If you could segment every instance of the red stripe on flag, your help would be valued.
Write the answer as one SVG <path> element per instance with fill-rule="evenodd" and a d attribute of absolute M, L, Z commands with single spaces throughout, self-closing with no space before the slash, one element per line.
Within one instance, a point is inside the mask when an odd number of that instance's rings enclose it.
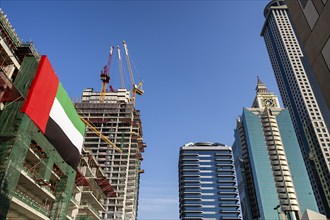
<path fill-rule="evenodd" d="M 54 99 L 55 99 L 59 83 L 59 80 L 48 59 L 45 55 L 41 57 L 37 71 L 30 88 L 28 92 L 26 100 L 23 105 L 21 112 L 25 112 L 30 118 L 39 128 L 44 134 L 45 132 L 47 123 L 49 116 L 50 111 L 53 104 Z"/>

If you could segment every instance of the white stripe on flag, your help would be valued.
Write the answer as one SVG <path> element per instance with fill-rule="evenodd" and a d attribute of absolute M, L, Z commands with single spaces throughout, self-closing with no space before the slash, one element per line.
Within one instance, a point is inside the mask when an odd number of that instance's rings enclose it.
<path fill-rule="evenodd" d="M 75 145 L 77 149 L 81 152 L 84 137 L 81 134 L 75 127 L 65 112 L 58 100 L 55 98 L 50 112 L 50 116 L 55 122 L 63 131 L 67 136 L 70 141 Z"/>

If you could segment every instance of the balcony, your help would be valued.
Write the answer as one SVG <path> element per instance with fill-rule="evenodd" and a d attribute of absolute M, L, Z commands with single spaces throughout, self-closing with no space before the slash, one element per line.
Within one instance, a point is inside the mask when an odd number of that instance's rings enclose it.
<path fill-rule="evenodd" d="M 278 160 L 273 160 L 272 159 L 271 164 L 276 166 L 280 164 Z"/>
<path fill-rule="evenodd" d="M 196 201 L 200 201 L 201 203 L 202 199 L 201 197 L 182 197 L 181 196 L 180 201 L 189 201 L 187 202 Z"/>
<path fill-rule="evenodd" d="M 81 202 L 82 201 L 88 201 L 88 204 L 92 206 L 93 206 L 94 209 L 100 210 L 104 211 L 103 202 L 102 200 L 97 198 L 92 191 L 88 191 L 83 189 L 82 192 Z"/>
<path fill-rule="evenodd" d="M 51 184 L 44 181 L 38 181 L 40 180 L 35 178 L 37 177 L 35 176 L 27 170 L 21 170 L 21 174 L 19 178 L 18 186 L 23 188 L 24 186 L 24 190 L 25 190 L 34 194 L 33 195 L 39 198 L 44 198 L 54 202 L 55 198 L 55 197 L 50 189 L 54 187 Z"/>
<path fill-rule="evenodd" d="M 233 210 L 222 210 L 219 212 L 224 213 L 229 213 L 227 214 L 232 213 L 236 213 L 237 215 L 241 212 L 237 209 Z M 239 217 L 238 219 L 240 219 Z"/>
<path fill-rule="evenodd" d="M 236 197 L 231 197 L 233 198 L 221 198 L 218 200 L 225 201 L 238 201 L 240 200 Z"/>
<path fill-rule="evenodd" d="M 83 217 L 84 215 L 84 217 L 88 216 L 89 218 L 90 219 L 101 220 L 101 216 L 99 212 L 94 208 L 90 205 L 86 203 L 81 205 L 80 204 L 79 211 L 79 212 L 77 216 L 79 219 L 79 217 Z"/>
<path fill-rule="evenodd" d="M 227 216 L 229 217 L 223 216 L 222 219 L 225 220 L 241 220 L 242 218 L 238 216 L 237 217 Z"/>
<path fill-rule="evenodd" d="M 189 213 L 202 213 L 202 211 L 200 210 L 184 210 L 181 212 L 186 213 L 186 212 Z"/>
<path fill-rule="evenodd" d="M 290 172 L 288 171 L 282 171 L 284 177 L 285 176 L 290 177 Z"/>
<path fill-rule="evenodd" d="M 232 189 L 234 190 L 231 192 L 226 192 L 220 191 L 219 194 L 222 195 L 232 195 L 237 196 L 238 195 L 238 191 L 237 193 L 236 189 Z"/>
<path fill-rule="evenodd" d="M 275 179 L 276 182 L 283 182 L 284 181 L 283 176 L 276 176 Z"/>
<path fill-rule="evenodd" d="M 226 173 L 221 173 L 216 175 L 221 178 L 222 177 L 232 177 L 234 179 L 235 178 L 235 174 L 234 173 L 230 174 Z"/>
<path fill-rule="evenodd" d="M 30 218 L 31 219 L 38 220 L 40 219 L 49 220 L 50 213 L 49 211 L 51 208 L 51 203 L 47 204 L 46 203 L 42 204 L 33 199 L 25 193 L 19 190 L 17 190 L 13 192 L 13 196 L 10 204 L 10 208 L 8 213 L 7 215 L 7 219 L 14 219 L 18 217 L 16 216 L 29 216 Z"/>
<path fill-rule="evenodd" d="M 75 209 L 78 209 L 79 207 L 79 202 L 72 196 L 70 200 L 69 206 L 68 208 L 68 212 L 66 213 L 73 213 L 71 212 Z"/>
<path fill-rule="evenodd" d="M 191 208 L 199 210 L 203 207 L 202 206 L 201 204 L 192 204 L 186 203 L 181 207 L 188 208 L 189 208 L 189 210 L 193 209 Z"/>
<path fill-rule="evenodd" d="M 222 185 L 228 185 L 235 182 L 235 177 L 234 175 L 230 177 L 223 177 L 218 179 L 217 182 L 218 183 L 220 183 Z"/>
<path fill-rule="evenodd" d="M 222 203 L 221 202 L 220 207 L 239 207 L 240 206 L 239 203 Z"/>

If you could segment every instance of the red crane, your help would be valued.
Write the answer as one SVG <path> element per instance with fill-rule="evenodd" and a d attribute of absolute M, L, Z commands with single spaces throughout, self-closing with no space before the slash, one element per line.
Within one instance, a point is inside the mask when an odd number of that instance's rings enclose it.
<path fill-rule="evenodd" d="M 104 101 L 106 92 L 107 92 L 107 85 L 109 84 L 110 80 L 110 74 L 109 72 L 112 59 L 112 56 L 114 47 L 113 45 L 110 49 L 109 57 L 108 58 L 108 62 L 106 66 L 105 65 L 102 72 L 101 70 L 100 78 L 102 82 L 102 87 L 100 95 L 100 100 L 103 101 Z M 110 91 L 113 92 L 114 92 L 114 90 L 112 86 L 110 84 Z"/>

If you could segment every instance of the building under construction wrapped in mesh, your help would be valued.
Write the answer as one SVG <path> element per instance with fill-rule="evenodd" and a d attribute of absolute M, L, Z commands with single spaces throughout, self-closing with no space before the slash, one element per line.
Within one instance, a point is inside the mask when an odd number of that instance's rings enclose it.
<path fill-rule="evenodd" d="M 0 217 L 9 219 L 13 218 L 28 219 L 65 219 L 75 181 L 76 171 L 64 162 L 62 158 L 26 114 L 19 112 L 22 106 L 35 73 L 38 66 L 38 61 L 35 56 L 25 57 L 15 80 L 14 85 L 21 95 L 24 100 L 8 103 L 0 114 L 0 151 L 1 158 L 0 163 L 0 179 L 1 183 L 0 206 Z"/>
<path fill-rule="evenodd" d="M 1 186 L 0 197 L 0 219 L 66 219 L 66 214 L 75 181 L 76 171 L 67 165 L 53 147 L 26 114 L 20 112 L 21 108 L 37 69 L 39 60 L 39 56 L 31 43 L 22 43 L 9 22 L 4 13 L 0 10 L 0 113 L 0 182 Z"/>
<path fill-rule="evenodd" d="M 102 169 L 91 153 L 83 148 L 79 163 L 76 169 L 69 165 L 58 152 L 27 114 L 21 112 L 24 103 L 31 85 L 35 77 L 40 61 L 39 55 L 34 48 L 32 43 L 22 43 L 3 12 L 0 9 L 0 219 L 8 220 L 15 219 L 25 220 L 48 219 L 57 219 L 96 220 L 101 219 L 101 213 L 105 211 L 103 205 L 106 198 L 117 196 Z"/>

